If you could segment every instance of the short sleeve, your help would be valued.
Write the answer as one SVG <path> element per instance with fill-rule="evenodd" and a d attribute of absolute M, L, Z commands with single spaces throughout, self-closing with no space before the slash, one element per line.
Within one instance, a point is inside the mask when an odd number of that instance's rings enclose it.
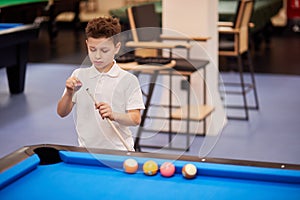
<path fill-rule="evenodd" d="M 126 96 L 127 96 L 126 110 L 143 109 L 145 109 L 142 93 L 139 82 L 136 76 L 130 74 L 129 79 L 127 92 Z"/>

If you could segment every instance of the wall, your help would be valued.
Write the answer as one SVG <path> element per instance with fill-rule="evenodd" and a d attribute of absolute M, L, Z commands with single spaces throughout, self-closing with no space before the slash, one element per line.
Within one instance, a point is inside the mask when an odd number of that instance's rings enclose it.
<path fill-rule="evenodd" d="M 114 9 L 119 8 L 125 5 L 126 1 L 127 0 L 94 0 L 97 4 L 98 12 L 102 13 L 106 15 L 108 15 L 108 11 L 111 9 Z"/>

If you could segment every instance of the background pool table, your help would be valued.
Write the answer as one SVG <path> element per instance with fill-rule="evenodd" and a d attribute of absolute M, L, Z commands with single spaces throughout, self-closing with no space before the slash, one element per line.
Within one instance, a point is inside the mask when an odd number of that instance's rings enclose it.
<path fill-rule="evenodd" d="M 60 13 L 65 12 L 74 12 L 74 18 L 73 20 L 75 28 L 78 28 L 80 20 L 79 15 L 80 2 L 85 0 L 53 0 L 55 1 L 47 0 L 2 0 L 0 3 L 0 22 L 5 23 L 23 23 L 25 24 L 38 22 L 39 23 L 46 23 L 48 27 L 48 31 L 49 37 L 51 41 L 57 36 L 58 30 L 56 23 L 56 18 Z"/>
<path fill-rule="evenodd" d="M 35 19 L 37 16 L 41 16 L 45 9 L 45 8 L 48 4 L 48 0 L 2 0 L 0 3 L 0 10 L 1 8 L 0 17 L 0 22 L 5 23 L 33 23 Z"/>
<path fill-rule="evenodd" d="M 16 24 L 0 23 L 0 68 L 6 67 L 8 81 L 9 85 L 10 93 L 12 94 L 16 94 L 20 93 L 24 91 L 25 77 L 26 69 L 28 54 L 28 44 L 30 40 L 38 38 L 39 26 L 31 24 L 24 25 L 18 23 Z"/>
<path fill-rule="evenodd" d="M 1 199 L 101 199 L 273 199 L 300 199 L 300 165 L 285 165 L 278 163 L 260 163 L 248 161 L 229 160 L 183 156 L 142 153 L 102 150 L 89 150 L 81 148 L 51 145 L 37 145 L 20 149 L 0 160 L 0 193 Z M 160 165 L 166 161 L 172 161 L 176 167 L 176 172 L 174 176 L 166 178 L 159 173 L 153 176 L 142 174 L 141 167 L 146 160 L 154 160 Z M 127 174 L 122 170 L 123 161 L 128 158 L 134 158 L 138 161 L 140 168 L 136 174 Z M 182 176 L 181 169 L 186 163 L 192 163 L 196 165 L 198 170 L 197 176 L 193 179 L 187 179 Z"/>

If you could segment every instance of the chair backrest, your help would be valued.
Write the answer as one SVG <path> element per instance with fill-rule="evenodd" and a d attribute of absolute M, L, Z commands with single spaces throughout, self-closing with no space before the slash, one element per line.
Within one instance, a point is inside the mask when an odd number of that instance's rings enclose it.
<path fill-rule="evenodd" d="M 127 10 L 127 15 L 129 20 L 131 31 L 132 31 L 133 39 L 135 42 L 142 41 L 158 41 L 160 37 L 161 33 L 161 26 L 159 16 L 155 11 L 155 5 L 153 4 L 142 4 L 144 5 L 140 5 L 129 7 Z"/>
<path fill-rule="evenodd" d="M 253 0 L 239 0 L 238 3 L 237 10 L 234 22 L 234 28 L 240 28 L 246 26 L 248 27 L 252 14 L 253 10 L 254 2 Z"/>
<path fill-rule="evenodd" d="M 253 10 L 254 2 L 253 0 L 241 0 L 238 2 L 237 13 L 234 23 L 234 28 L 239 30 L 239 34 L 236 39 L 237 40 L 239 41 L 237 50 L 238 50 L 239 53 L 242 53 L 248 50 L 249 40 L 248 36 L 249 32 L 249 24 L 252 14 Z"/>

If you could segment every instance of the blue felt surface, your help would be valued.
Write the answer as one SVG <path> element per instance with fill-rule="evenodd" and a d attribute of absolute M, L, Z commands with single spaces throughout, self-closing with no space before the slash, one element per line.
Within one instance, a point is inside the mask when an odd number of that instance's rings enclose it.
<path fill-rule="evenodd" d="M 0 23 L 0 31 L 3 30 L 10 29 L 8 28 L 13 28 L 24 25 L 20 23 Z"/>
<path fill-rule="evenodd" d="M 290 170 L 271 168 L 256 167 L 225 164 L 205 163 L 175 160 L 167 160 L 174 164 L 176 168 L 176 173 L 180 174 L 183 166 L 188 163 L 192 163 L 197 167 L 198 171 L 198 176 L 206 175 L 207 176 L 214 176 L 236 178 L 242 178 L 256 180 L 270 181 L 283 182 L 300 183 L 300 170 Z M 108 167 L 118 169 L 122 169 L 122 164 L 128 157 L 124 156 L 101 154 L 96 154 L 77 152 L 64 151 L 60 151 L 60 155 L 63 161 L 67 163 L 79 164 L 86 165 L 95 165 L 103 167 Z M 136 159 L 140 167 L 139 168 L 141 171 L 141 166 L 147 161 L 151 159 L 156 162 L 159 166 L 165 162 L 166 162 L 166 159 L 135 157 L 129 157 Z"/>
<path fill-rule="evenodd" d="M 5 171 L 0 174 L 0 190 L 7 185 L 29 172 L 36 168 L 40 161 L 39 157 L 36 155 L 34 155 L 22 161 L 11 168 Z"/>
<path fill-rule="evenodd" d="M 188 180 L 183 177 L 180 172 L 169 178 L 162 177 L 159 173 L 154 176 L 146 176 L 140 171 L 135 174 L 127 174 L 122 171 L 122 163 L 127 157 L 122 156 L 98 155 L 84 153 L 70 152 L 61 152 L 62 157 L 66 162 L 44 166 L 39 166 L 34 170 L 18 180 L 4 188 L 0 192 L 1 199 L 64 199 L 166 199 L 194 199 L 198 198 L 205 199 L 300 199 L 300 184 L 294 184 L 278 182 L 258 181 L 243 179 L 213 176 L 205 175 L 205 169 L 215 173 L 218 171 L 222 174 L 225 173 L 229 176 L 233 171 L 245 173 L 252 170 L 261 172 L 266 171 L 260 168 L 247 167 L 243 168 L 238 166 L 228 165 L 220 165 L 205 163 L 197 163 L 199 173 L 195 179 Z M 183 165 L 187 161 L 174 161 L 177 166 Z M 135 158 L 140 162 L 144 162 L 148 158 Z M 282 170 L 288 174 L 294 170 Z M 78 164 L 84 160 L 85 164 Z M 266 172 L 271 173 L 279 170 L 271 171 Z M 157 162 L 164 161 L 160 159 Z"/>

